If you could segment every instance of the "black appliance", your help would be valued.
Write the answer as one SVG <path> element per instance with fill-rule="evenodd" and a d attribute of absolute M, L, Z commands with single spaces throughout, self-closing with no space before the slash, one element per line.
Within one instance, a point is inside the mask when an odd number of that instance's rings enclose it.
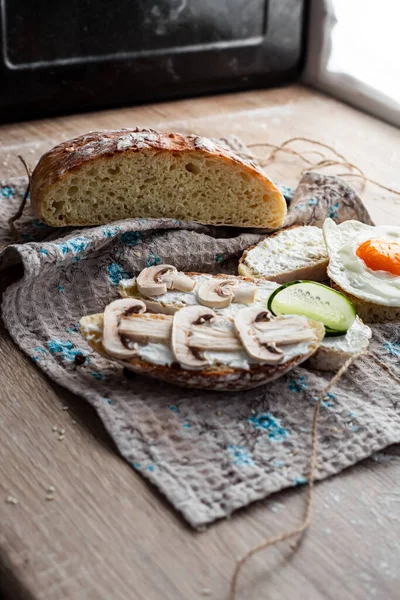
<path fill-rule="evenodd" d="M 2 51 L 0 65 L 0 121 L 7 121 L 194 95 L 269 86 L 292 80 L 298 75 L 302 62 L 306 0 L 13 0 L 0 0 L 0 43 Z"/>

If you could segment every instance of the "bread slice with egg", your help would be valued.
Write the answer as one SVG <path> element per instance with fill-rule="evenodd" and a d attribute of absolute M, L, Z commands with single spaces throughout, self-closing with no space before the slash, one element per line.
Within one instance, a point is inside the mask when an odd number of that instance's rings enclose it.
<path fill-rule="evenodd" d="M 239 262 L 238 272 L 244 276 L 264 278 L 281 284 L 297 280 L 304 280 L 323 281 L 328 278 L 326 272 L 328 261 L 327 252 L 321 228 L 313 226 L 295 226 L 275 233 L 264 239 L 244 252 Z"/>
<path fill-rule="evenodd" d="M 400 321 L 400 227 L 392 226 L 370 226 L 354 220 L 349 220 L 338 225 L 331 219 L 326 219 L 323 228 L 323 232 L 329 256 L 329 262 L 327 272 L 331 280 L 333 288 L 347 296 L 354 306 L 359 317 L 366 323 L 380 323 L 396 321 Z M 362 245 L 367 254 L 360 252 Z"/>
<path fill-rule="evenodd" d="M 229 150 L 199 136 L 160 132 L 152 129 L 135 129 L 92 132 L 60 144 L 42 156 L 32 175 L 31 196 L 33 207 L 42 221 L 54 227 L 103 224 L 125 218 L 156 218 L 165 217 L 216 225 L 274 229 L 282 225 L 286 212 L 286 203 L 280 191 L 254 163 L 244 160 Z"/>
<path fill-rule="evenodd" d="M 250 389 L 262 385 L 279 377 L 304 361 L 315 352 L 324 335 L 324 328 L 322 324 L 304 317 L 281 317 L 273 318 L 262 308 L 246 307 L 238 312 L 234 318 L 220 316 L 207 307 L 193 305 L 180 309 L 173 315 L 146 314 L 144 302 L 126 298 L 112 302 L 103 313 L 85 316 L 80 321 L 81 332 L 91 347 L 101 355 L 139 374 L 146 375 L 166 382 L 184 387 L 233 392 Z"/>

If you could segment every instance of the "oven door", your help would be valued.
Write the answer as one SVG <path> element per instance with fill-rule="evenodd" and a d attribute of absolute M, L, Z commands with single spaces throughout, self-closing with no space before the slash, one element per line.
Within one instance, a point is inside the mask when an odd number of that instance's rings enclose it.
<path fill-rule="evenodd" d="M 305 16 L 305 0 L 117 0 L 61 0 L 55 3 L 44 0 L 0 0 L 1 11 L 0 120 L 5 121 L 73 111 L 78 111 L 201 94 L 269 86 L 293 80 L 299 75 L 303 57 L 303 27 Z"/>

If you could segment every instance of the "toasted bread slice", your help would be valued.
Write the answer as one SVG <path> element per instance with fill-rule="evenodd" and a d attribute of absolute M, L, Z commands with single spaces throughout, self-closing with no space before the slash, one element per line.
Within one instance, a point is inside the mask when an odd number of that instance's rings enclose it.
<path fill-rule="evenodd" d="M 59 227 L 103 224 L 125 218 L 156 218 L 165 217 L 208 224 L 274 229 L 282 225 L 286 212 L 286 202 L 281 192 L 255 164 L 244 160 L 230 151 L 205 138 L 138 128 L 113 131 L 92 132 L 56 146 L 41 158 L 32 175 L 31 186 L 32 204 L 41 220 L 49 225 Z"/>
<path fill-rule="evenodd" d="M 277 232 L 262 240 L 258 244 L 247 249 L 243 254 L 239 262 L 238 270 L 241 275 L 251 277 L 260 277 L 283 284 L 300 279 L 306 279 L 316 281 L 322 281 L 328 278 L 326 272 L 328 261 L 328 256 L 321 229 L 313 226 L 295 226 Z"/>
<path fill-rule="evenodd" d="M 181 292 L 174 290 L 160 296 L 149 298 L 144 296 L 138 291 L 136 279 L 120 281 L 119 290 L 122 297 L 132 297 L 143 301 L 146 305 L 148 311 L 160 314 L 174 314 L 177 310 L 189 305 L 198 304 L 196 289 L 199 284 L 210 278 L 223 279 L 228 277 L 242 282 L 255 284 L 257 288 L 254 304 L 266 307 L 269 295 L 279 287 L 277 283 L 262 279 L 248 277 L 227 275 L 220 274 L 216 275 L 196 273 L 185 273 L 196 281 L 196 288 L 190 293 Z M 344 336 L 332 337 L 325 337 L 312 357 L 307 363 L 310 367 L 321 370 L 330 371 L 341 367 L 349 357 L 367 348 L 371 337 L 371 330 L 358 317 L 350 329 Z M 226 308 L 214 309 L 218 314 L 232 316 L 244 306 L 240 304 L 232 304 Z"/>
<path fill-rule="evenodd" d="M 81 332 L 91 347 L 101 355 L 137 373 L 149 376 L 181 387 L 205 389 L 219 391 L 237 391 L 251 389 L 278 378 L 306 360 L 315 352 L 324 335 L 324 328 L 322 324 L 308 319 L 309 325 L 314 333 L 314 338 L 305 347 L 304 343 L 298 346 L 299 354 L 294 353 L 292 358 L 281 364 L 270 365 L 264 364 L 252 364 L 246 369 L 233 367 L 221 364 L 212 365 L 202 370 L 189 370 L 182 368 L 176 361 L 169 364 L 156 364 L 138 357 L 127 360 L 117 360 L 107 355 L 102 343 L 103 321 L 103 313 L 83 317 L 80 322 Z"/>

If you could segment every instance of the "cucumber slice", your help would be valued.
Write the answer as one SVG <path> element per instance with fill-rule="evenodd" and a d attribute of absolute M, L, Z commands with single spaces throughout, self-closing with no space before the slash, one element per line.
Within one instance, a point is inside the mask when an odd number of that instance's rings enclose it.
<path fill-rule="evenodd" d="M 291 282 L 281 286 L 269 296 L 267 307 L 274 315 L 294 314 L 305 316 L 324 323 L 327 336 L 336 336 L 345 334 L 356 318 L 356 311 L 352 303 L 342 294 L 324 285 L 311 281 L 304 280 Z"/>

